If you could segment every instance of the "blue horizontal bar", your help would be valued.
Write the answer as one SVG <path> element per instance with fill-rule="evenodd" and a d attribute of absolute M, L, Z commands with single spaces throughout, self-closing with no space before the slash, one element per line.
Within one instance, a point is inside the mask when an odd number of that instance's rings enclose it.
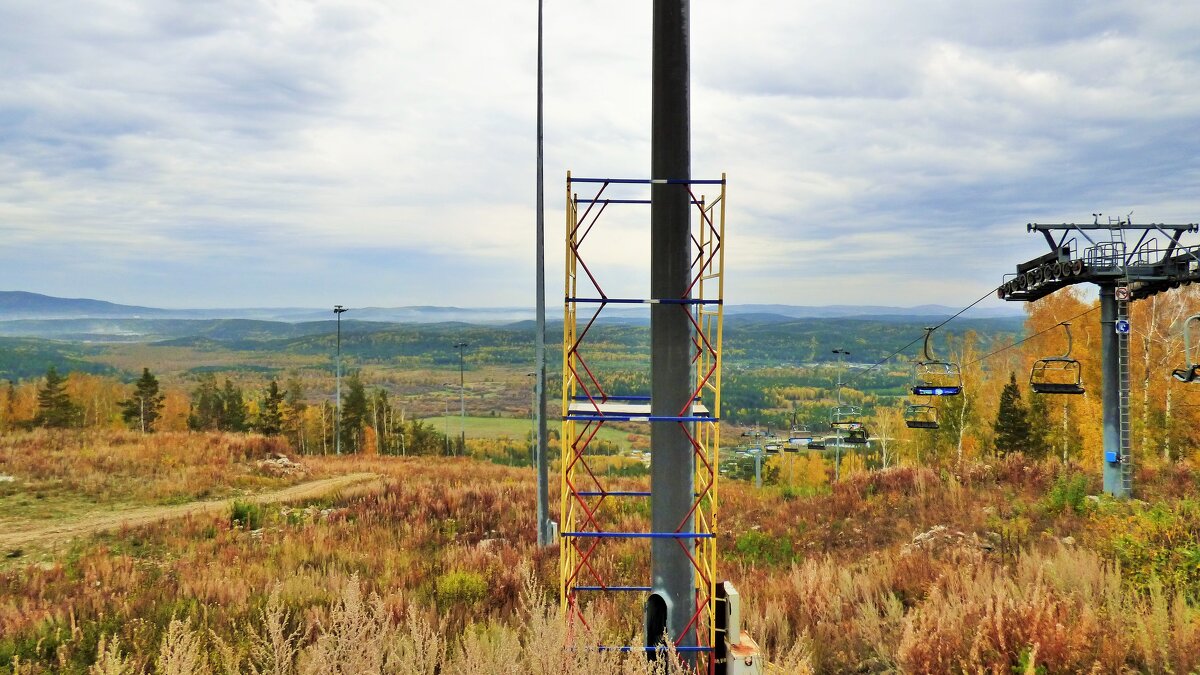
<path fill-rule="evenodd" d="M 597 646 L 598 651 L 618 651 L 626 653 L 634 651 L 668 651 L 668 647 L 664 646 L 646 647 L 635 647 Z M 702 646 L 675 646 L 674 650 L 681 653 L 688 652 L 696 653 L 697 652 L 711 652 L 714 648 Z"/>
<path fill-rule="evenodd" d="M 661 539 L 702 539 L 715 538 L 715 534 L 709 533 L 653 533 L 611 532 L 561 532 L 560 536 L 565 537 L 588 538 L 638 538 Z"/>
<path fill-rule="evenodd" d="M 949 396 L 958 395 L 961 391 L 961 387 L 955 386 L 938 387 L 930 386 L 916 386 L 911 389 L 913 395 L 922 396 Z"/>
<path fill-rule="evenodd" d="M 719 418 L 704 416 L 685 416 L 681 417 L 627 414 L 572 414 L 561 417 L 565 421 L 634 421 L 657 422 L 720 422 Z"/>
<path fill-rule="evenodd" d="M 581 491 L 574 494 L 584 497 L 605 496 L 627 496 L 648 497 L 653 494 L 648 491 Z"/>
<path fill-rule="evenodd" d="M 571 590 L 578 591 L 607 591 L 630 592 L 648 592 L 652 590 L 652 586 L 573 586 Z"/>
<path fill-rule="evenodd" d="M 589 397 L 585 395 L 574 395 L 573 400 L 579 401 L 600 399 L 603 401 L 644 401 L 648 402 L 652 400 L 650 395 L 609 395 L 601 397 L 597 396 Z M 698 396 L 693 399 L 698 402 L 701 398 Z"/>
<path fill-rule="evenodd" d="M 656 299 L 628 298 L 587 298 L 566 296 L 564 302 L 620 304 L 655 304 L 678 305 L 718 305 L 723 304 L 723 300 L 717 299 L 678 298 Z"/>
<path fill-rule="evenodd" d="M 581 178 L 571 177 L 570 182 L 589 183 L 635 184 L 650 184 L 654 183 L 679 184 L 723 184 L 725 181 L 721 179 L 668 179 L 655 181 L 651 179 L 629 179 L 607 178 Z"/>

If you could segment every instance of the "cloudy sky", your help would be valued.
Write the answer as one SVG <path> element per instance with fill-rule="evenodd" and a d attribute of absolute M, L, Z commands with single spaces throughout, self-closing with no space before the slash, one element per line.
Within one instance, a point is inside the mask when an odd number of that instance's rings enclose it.
<path fill-rule="evenodd" d="M 179 0 L 60 2 L 0 0 L 0 288 L 171 307 L 373 305 L 530 306 L 533 302 L 536 1 L 526 0 L 397 1 Z M 1043 252 L 1044 242 L 1023 230 L 1027 221 L 1090 221 L 1092 213 L 1133 214 L 1136 221 L 1196 222 L 1200 216 L 1200 2 L 1068 2 L 692 0 L 693 176 L 729 175 L 727 300 L 732 303 L 965 305 L 996 286 L 1014 263 Z M 546 0 L 546 178 L 550 307 L 561 289 L 564 176 L 646 177 L 649 167 L 650 13 L 648 0 Z M 648 209 L 631 207 L 614 218 L 590 257 L 616 294 L 645 295 Z"/>

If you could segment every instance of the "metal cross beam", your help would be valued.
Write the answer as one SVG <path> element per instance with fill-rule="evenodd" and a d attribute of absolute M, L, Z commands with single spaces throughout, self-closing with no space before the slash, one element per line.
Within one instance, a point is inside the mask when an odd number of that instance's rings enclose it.
<path fill-rule="evenodd" d="M 1181 238 L 1200 229 L 1196 224 L 1135 224 L 1122 218 L 1104 225 L 1098 222 L 1100 214 L 1094 214 L 1097 222 L 1089 224 L 1027 224 L 1027 232 L 1041 232 L 1050 249 L 1049 253 L 1017 265 L 1015 274 L 1007 275 L 996 293 L 1003 300 L 1032 302 L 1077 283 L 1094 283 L 1100 287 L 1101 313 L 1102 393 L 1104 471 L 1104 490 L 1113 496 L 1129 498 L 1132 491 L 1132 460 L 1129 434 L 1128 321 L 1128 303 L 1185 284 L 1200 281 L 1200 246 L 1183 246 Z M 1081 237 L 1088 245 L 1080 247 Z M 1129 240 L 1136 239 L 1130 248 Z"/>
<path fill-rule="evenodd" d="M 1047 224 L 1029 223 L 1026 231 L 1042 233 L 1050 249 L 1050 253 L 1017 265 L 1015 274 L 1006 276 L 997 293 L 1001 299 L 1012 301 L 1035 301 L 1065 287 L 1078 283 L 1115 284 L 1122 280 L 1129 283 L 1132 299 L 1141 299 L 1180 285 L 1200 281 L 1200 246 L 1182 246 L 1181 237 L 1200 230 L 1196 224 L 1138 224 L 1120 222 L 1109 224 Z M 1108 232 L 1107 238 L 1099 235 Z"/>

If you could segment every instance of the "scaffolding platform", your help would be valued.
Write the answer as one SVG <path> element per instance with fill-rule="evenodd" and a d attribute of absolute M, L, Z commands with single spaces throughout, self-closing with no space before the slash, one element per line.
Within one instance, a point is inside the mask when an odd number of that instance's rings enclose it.
<path fill-rule="evenodd" d="M 641 616 L 641 601 L 654 590 L 648 574 L 651 542 L 673 540 L 684 550 L 695 573 L 695 609 L 683 634 L 674 638 L 679 651 L 708 654 L 704 673 L 715 668 L 714 645 L 724 638 L 717 629 L 717 460 L 720 426 L 724 261 L 725 179 L 665 180 L 614 178 L 579 178 L 566 174 L 566 260 L 563 347 L 560 580 L 562 607 L 568 621 L 586 622 L 583 603 L 606 594 L 615 602 L 625 602 Z M 590 250 L 585 246 L 607 209 L 646 206 L 651 184 L 684 185 L 692 205 L 690 286 L 680 298 L 610 296 L 600 282 L 601 275 L 586 262 Z M 689 319 L 693 369 L 690 401 L 672 415 L 652 415 L 651 397 L 619 391 L 608 362 L 590 360 L 589 337 L 606 308 L 620 306 L 627 312 L 637 306 L 673 305 Z M 680 425 L 692 446 L 694 497 L 688 515 L 671 531 L 653 531 L 649 518 L 640 526 L 621 505 L 630 498 L 655 499 L 651 491 L 612 486 L 613 479 L 598 467 L 611 459 L 596 452 L 596 439 L 604 425 L 611 422 Z M 625 651 L 655 650 L 660 648 L 639 645 L 600 647 Z M 719 191 L 714 197 L 697 193 L 701 187 Z M 618 556 L 629 564 L 612 565 Z"/>
<path fill-rule="evenodd" d="M 577 421 L 636 421 L 646 422 L 659 421 L 712 421 L 713 417 L 707 407 L 701 402 L 694 402 L 689 415 L 681 417 L 660 417 L 651 415 L 651 404 L 648 400 L 645 402 L 611 401 L 604 402 L 578 401 L 569 404 L 566 419 Z"/>

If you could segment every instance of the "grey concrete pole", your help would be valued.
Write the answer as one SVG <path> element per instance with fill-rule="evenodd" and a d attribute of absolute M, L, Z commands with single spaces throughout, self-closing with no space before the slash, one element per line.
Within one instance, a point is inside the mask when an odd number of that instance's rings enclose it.
<path fill-rule="evenodd" d="M 651 179 L 690 179 L 689 46 L 689 0 L 654 0 L 653 15 Z M 695 632 L 683 633 L 696 608 L 695 573 L 688 556 L 696 551 L 693 538 L 651 539 L 652 592 L 646 607 L 646 645 L 658 645 L 664 632 L 681 646 L 695 646 Z M 694 453 L 684 427 L 675 421 L 651 423 L 651 530 L 659 533 L 694 532 L 694 518 L 689 515 L 694 493 Z M 651 296 L 657 299 L 679 299 L 686 295 L 690 279 L 690 197 L 686 184 L 654 183 L 651 187 Z M 690 360 L 691 324 L 683 308 L 672 304 L 651 304 L 651 371 L 652 416 L 672 417 L 690 413 L 692 370 Z"/>
<path fill-rule="evenodd" d="M 536 246 L 536 338 L 535 342 L 536 378 L 535 386 L 537 419 L 536 428 L 535 460 L 537 469 L 536 490 L 536 514 L 539 546 L 544 547 L 553 544 L 549 513 L 547 396 L 545 386 L 547 377 L 546 368 L 545 245 L 544 201 L 543 98 L 543 2 L 539 0 L 538 5 L 537 92 Z"/>
<path fill-rule="evenodd" d="M 1110 495 L 1121 496 L 1122 490 L 1122 475 L 1120 463 L 1107 461 L 1109 457 L 1121 457 L 1119 422 L 1120 417 L 1119 384 L 1119 364 L 1118 337 L 1115 332 L 1117 308 L 1113 285 L 1107 284 L 1100 287 L 1101 314 L 1102 387 L 1103 450 L 1104 454 L 1103 473 L 1103 481 L 1104 491 Z"/>

